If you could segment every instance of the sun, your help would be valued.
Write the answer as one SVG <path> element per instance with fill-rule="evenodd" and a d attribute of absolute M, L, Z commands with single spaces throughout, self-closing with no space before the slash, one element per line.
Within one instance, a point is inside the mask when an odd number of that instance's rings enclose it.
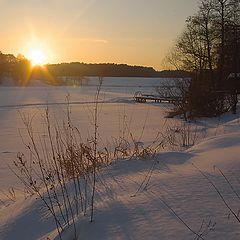
<path fill-rule="evenodd" d="M 37 66 L 37 65 L 41 66 L 45 64 L 46 64 L 46 56 L 45 52 L 41 49 L 35 48 L 29 50 L 28 57 L 31 62 L 33 66 Z"/>

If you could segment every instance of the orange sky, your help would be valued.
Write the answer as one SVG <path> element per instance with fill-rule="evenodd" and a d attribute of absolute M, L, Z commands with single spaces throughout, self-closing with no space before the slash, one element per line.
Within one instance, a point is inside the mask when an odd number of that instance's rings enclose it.
<path fill-rule="evenodd" d="M 103 62 L 125 63 L 135 65 L 153 66 L 156 69 L 161 69 L 161 63 L 164 56 L 184 27 L 185 19 L 190 15 L 194 14 L 197 8 L 197 0 L 96 0 L 2 0 L 0 1 L 1 16 L 0 27 L 1 42 L 0 49 L 3 53 L 12 53 L 16 55 L 20 53 L 28 57 L 33 49 L 40 49 L 45 54 L 45 62 L 51 62 L 51 63 L 75 61 L 96 63 Z"/>

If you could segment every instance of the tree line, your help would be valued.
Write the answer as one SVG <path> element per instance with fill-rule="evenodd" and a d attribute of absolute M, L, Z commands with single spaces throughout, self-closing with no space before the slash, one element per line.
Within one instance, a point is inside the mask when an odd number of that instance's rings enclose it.
<path fill-rule="evenodd" d="M 125 64 L 104 63 L 100 64 L 90 64 L 77 62 L 67 63 L 52 64 L 48 64 L 43 67 L 38 66 L 32 67 L 31 62 L 22 55 L 18 55 L 16 58 L 13 54 L 4 54 L 0 51 L 0 81 L 5 77 L 9 77 L 15 81 L 17 85 L 22 85 L 26 84 L 30 80 L 34 80 L 38 79 L 50 82 L 54 82 L 56 84 L 62 84 L 59 80 L 62 76 L 71 77 L 101 76 L 102 77 L 166 77 L 164 78 L 170 77 L 171 78 L 186 77 L 190 76 L 190 73 L 183 71 L 178 70 L 166 71 L 168 70 L 160 71 L 156 71 L 153 67 L 133 66 Z"/>
<path fill-rule="evenodd" d="M 12 79 L 19 85 L 24 85 L 24 84 L 29 77 L 30 75 L 31 64 L 29 60 L 26 59 L 23 55 L 19 55 L 16 57 L 12 54 L 3 54 L 0 50 L 0 82 L 4 77 L 8 77 Z"/>
<path fill-rule="evenodd" d="M 89 64 L 77 62 L 71 62 L 73 63 L 68 63 L 52 64 L 47 66 L 49 72 L 54 76 L 92 76 L 115 77 L 123 77 L 121 76 L 130 77 L 147 77 L 156 76 L 157 72 L 151 67 L 133 66 L 132 66 L 125 64 L 115 64 L 111 63 L 103 64 Z"/>

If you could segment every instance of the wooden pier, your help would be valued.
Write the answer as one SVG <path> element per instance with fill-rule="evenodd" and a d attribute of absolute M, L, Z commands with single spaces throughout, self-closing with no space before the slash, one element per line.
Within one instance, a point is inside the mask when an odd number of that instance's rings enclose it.
<path fill-rule="evenodd" d="M 158 103 L 171 103 L 175 104 L 180 102 L 184 100 L 180 97 L 164 96 L 160 96 L 149 94 L 144 94 L 141 92 L 136 92 L 134 95 L 134 100 L 137 102 L 142 103 L 146 103 L 148 101 Z"/>

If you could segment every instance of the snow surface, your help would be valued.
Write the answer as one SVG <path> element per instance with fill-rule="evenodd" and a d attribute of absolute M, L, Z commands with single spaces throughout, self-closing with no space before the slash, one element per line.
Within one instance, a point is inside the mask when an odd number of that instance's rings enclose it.
<path fill-rule="evenodd" d="M 240 147 L 240 119 L 238 115 L 227 114 L 221 118 L 209 119 L 201 119 L 194 123 L 203 135 L 193 147 L 181 151 L 166 149 L 158 153 L 155 157 L 141 160 L 120 160 L 104 169 L 97 179 L 97 189 L 95 219 L 93 223 L 89 223 L 89 216 L 82 216 L 77 223 L 78 229 L 78 239 L 96 239 L 100 240 L 121 239 L 198 239 L 193 232 L 201 234 L 204 230 L 203 239 L 240 239 L 240 225 L 226 207 L 213 187 L 200 171 L 204 172 L 218 188 L 227 202 L 236 213 L 239 211 L 239 200 L 217 168 L 222 170 L 231 183 L 235 190 L 239 193 Z M 0 240 L 13 240 L 58 239 L 53 219 L 44 217 L 45 213 L 41 211 L 42 203 L 35 196 L 25 199 L 19 183 L 8 167 L 16 157 L 16 153 L 23 148 L 19 134 L 19 129 L 24 139 L 24 129 L 19 112 L 31 115 L 35 114 L 33 123 L 35 131 L 44 135 L 42 114 L 47 103 L 57 119 L 64 118 L 66 104 L 64 100 L 67 93 L 71 95 L 71 108 L 74 121 L 82 131 L 83 138 L 92 133 L 91 117 L 96 86 L 86 86 L 81 88 L 51 87 L 29 87 L 25 88 L 11 87 L 0 88 L 0 126 L 1 130 L 0 137 Z M 102 100 L 99 123 L 103 146 L 114 136 L 117 137 L 122 126 L 122 120 L 125 116 L 136 139 L 145 143 L 149 143 L 155 139 L 157 132 L 162 130 L 167 123 L 164 116 L 170 105 L 148 104 L 139 104 L 132 101 L 132 89 L 121 87 L 115 88 L 113 86 L 102 92 L 100 102 Z M 5 197 L 9 187 L 14 187 L 16 192 L 16 199 L 11 201 Z M 73 233 L 72 229 L 66 229 L 63 234 L 63 240 L 73 239 Z M 180 123 L 182 119 L 174 119 L 174 124 Z M 151 176 L 148 180 L 150 169 L 153 169 Z"/>

